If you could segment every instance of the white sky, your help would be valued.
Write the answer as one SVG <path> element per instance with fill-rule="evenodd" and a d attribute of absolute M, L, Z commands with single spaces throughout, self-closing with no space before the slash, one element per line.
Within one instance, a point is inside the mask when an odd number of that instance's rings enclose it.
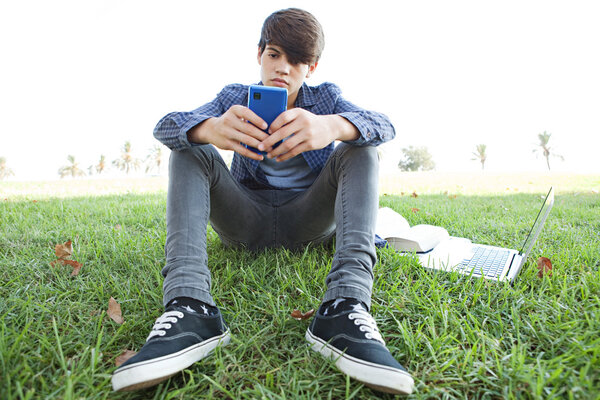
<path fill-rule="evenodd" d="M 157 142 L 151 132 L 160 118 L 170 111 L 189 111 L 208 101 L 227 83 L 253 83 L 259 80 L 256 48 L 263 20 L 274 10 L 296 5 L 311 12 L 323 23 L 326 39 L 325 51 L 315 75 L 308 80 L 309 85 L 331 80 L 341 87 L 346 98 L 358 105 L 386 113 L 396 126 L 397 138 L 383 147 L 385 167 L 395 168 L 402 147 L 427 145 L 440 171 L 479 170 L 479 163 L 470 159 L 477 143 L 488 144 L 487 171 L 544 171 L 545 162 L 533 154 L 539 132 L 551 132 L 551 145 L 566 161 L 551 160 L 554 171 L 600 172 L 597 157 L 600 129 L 600 3 L 593 1 L 324 1 L 121 1 L 5 1 L 0 4 L 0 153 L 19 179 L 56 179 L 58 167 L 67 164 L 67 155 L 73 154 L 84 168 L 96 163 L 103 153 L 109 161 L 117 157 L 126 139 L 130 141 L 137 156 L 143 159 Z"/>

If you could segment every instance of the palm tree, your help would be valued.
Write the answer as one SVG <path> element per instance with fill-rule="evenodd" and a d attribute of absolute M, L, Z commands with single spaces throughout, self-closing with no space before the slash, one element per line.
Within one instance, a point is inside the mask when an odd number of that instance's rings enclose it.
<path fill-rule="evenodd" d="M 565 158 L 560 155 L 555 154 L 551 152 L 551 149 L 549 145 L 549 142 L 551 135 L 545 131 L 542 133 L 538 134 L 539 144 L 539 148 L 534 149 L 533 152 L 541 152 L 545 159 L 546 159 L 546 163 L 549 171 L 551 169 L 549 160 L 551 156 L 559 158 L 562 160 Z"/>
<path fill-rule="evenodd" d="M 131 143 L 127 140 L 124 145 L 122 153 L 120 158 L 114 160 L 112 163 L 115 166 L 119 169 L 126 172 L 128 174 L 132 169 L 137 170 L 140 165 L 140 160 L 134 157 L 131 152 Z"/>
<path fill-rule="evenodd" d="M 162 158 L 162 146 L 156 145 L 150 149 L 150 152 L 146 158 L 145 163 L 146 161 L 146 168 L 145 172 L 147 173 L 152 170 L 156 168 L 157 174 L 161 174 L 160 173 Z"/>
<path fill-rule="evenodd" d="M 476 151 L 472 153 L 475 157 L 471 159 L 474 160 L 480 161 L 482 170 L 484 169 L 484 165 L 487 158 L 486 151 L 486 147 L 488 147 L 484 144 L 478 144 L 476 147 Z"/>
<path fill-rule="evenodd" d="M 85 172 L 79 168 L 79 163 L 75 161 L 75 157 L 72 155 L 68 155 L 68 160 L 70 165 L 65 166 L 61 167 L 58 171 L 60 178 L 64 178 L 66 176 L 70 175 L 71 177 L 84 176 Z"/>
<path fill-rule="evenodd" d="M 106 157 L 103 155 L 101 155 L 98 164 L 95 166 L 94 167 L 96 171 L 96 173 L 100 174 L 105 171 L 106 167 Z"/>
<path fill-rule="evenodd" d="M 14 176 L 14 172 L 9 168 L 7 166 L 5 157 L 0 157 L 0 180 L 2 180 L 11 176 Z"/>

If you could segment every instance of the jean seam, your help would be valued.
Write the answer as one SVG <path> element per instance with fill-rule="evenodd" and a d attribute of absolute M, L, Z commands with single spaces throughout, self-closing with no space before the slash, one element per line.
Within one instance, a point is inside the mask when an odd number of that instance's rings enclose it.
<path fill-rule="evenodd" d="M 280 215 L 279 204 L 279 199 L 275 191 L 272 195 L 275 199 L 272 199 L 274 218 L 273 219 L 273 228 L 272 230 L 273 234 L 271 238 L 271 246 L 275 246 L 277 242 L 278 232 L 278 227 Z"/>
<path fill-rule="evenodd" d="M 347 178 L 346 171 L 343 160 L 344 159 L 340 159 L 341 181 L 341 188 L 342 210 L 342 228 L 343 230 L 342 235 L 344 239 L 343 245 L 347 245 L 347 234 L 346 236 L 347 228 L 347 222 L 348 218 L 347 214 L 348 210 L 347 203 L 347 190 L 346 192 Z"/>

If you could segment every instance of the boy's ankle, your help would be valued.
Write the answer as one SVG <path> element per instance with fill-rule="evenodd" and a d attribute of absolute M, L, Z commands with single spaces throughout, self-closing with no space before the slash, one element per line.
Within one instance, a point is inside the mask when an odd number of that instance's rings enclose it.
<path fill-rule="evenodd" d="M 325 302 L 319 307 L 318 314 L 326 316 L 333 316 L 346 311 L 355 311 L 359 308 L 365 310 L 363 311 L 368 311 L 368 308 L 365 303 L 359 300 L 352 298 L 348 298 L 342 297 L 336 299 Z"/>
<path fill-rule="evenodd" d="M 217 307 L 208 304 L 202 301 L 193 298 L 187 297 L 177 297 L 169 302 L 166 307 L 167 308 L 174 306 L 182 308 L 189 312 L 201 314 L 206 315 L 215 315 L 219 312 Z"/>

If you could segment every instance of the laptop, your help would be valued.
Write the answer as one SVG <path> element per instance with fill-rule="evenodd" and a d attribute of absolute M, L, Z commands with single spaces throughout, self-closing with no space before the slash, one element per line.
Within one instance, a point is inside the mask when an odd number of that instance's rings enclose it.
<path fill-rule="evenodd" d="M 425 253 L 416 253 L 421 264 L 426 268 L 438 270 L 452 271 L 478 278 L 500 281 L 508 281 L 513 282 L 523 267 L 541 231 L 554 203 L 554 191 L 551 187 L 539 212 L 522 246 L 520 251 L 488 245 L 476 244 L 465 238 L 451 237 L 438 245 L 430 251 Z"/>

